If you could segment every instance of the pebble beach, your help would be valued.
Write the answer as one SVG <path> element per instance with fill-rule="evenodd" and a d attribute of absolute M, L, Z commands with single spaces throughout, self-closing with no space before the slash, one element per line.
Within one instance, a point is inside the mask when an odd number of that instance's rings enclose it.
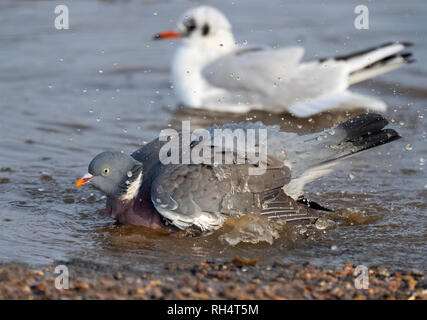
<path fill-rule="evenodd" d="M 55 289 L 55 279 L 58 275 L 53 273 L 53 264 L 42 268 L 32 268 L 19 264 L 6 264 L 0 266 L 0 299 L 26 299 L 30 300 L 49 299 L 85 299 L 94 300 L 117 299 L 197 299 L 234 299 L 238 300 L 267 299 L 277 300 L 286 299 L 333 299 L 356 300 L 378 299 L 397 300 L 427 300 L 427 283 L 423 272 L 419 270 L 395 271 L 380 267 L 369 267 L 369 284 L 367 289 L 356 289 L 355 284 L 355 265 L 348 264 L 336 269 L 330 269 L 308 264 L 287 264 L 277 261 L 272 264 L 261 264 L 256 260 L 247 260 L 236 256 L 232 261 L 226 262 L 203 261 L 193 264 L 165 264 L 161 272 L 140 272 L 132 269 L 122 270 L 115 270 L 108 266 L 95 264 L 77 260 L 66 263 L 70 270 L 69 289 Z"/>

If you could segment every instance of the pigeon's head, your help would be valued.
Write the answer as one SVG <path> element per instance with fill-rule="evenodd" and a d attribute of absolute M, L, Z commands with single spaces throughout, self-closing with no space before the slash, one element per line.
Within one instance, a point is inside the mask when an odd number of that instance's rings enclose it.
<path fill-rule="evenodd" d="M 231 30 L 231 25 L 227 18 L 216 8 L 209 6 L 198 6 L 200 7 L 193 8 L 185 12 L 178 21 L 177 28 L 179 29 L 176 31 L 169 30 L 155 35 L 154 39 L 182 38 L 186 40 L 190 43 L 194 43 L 201 42 L 216 43 L 216 45 L 224 45 L 231 40 L 234 44 L 234 39 Z"/>
<path fill-rule="evenodd" d="M 137 195 L 142 179 L 142 164 L 130 156 L 120 152 L 102 152 L 95 157 L 90 163 L 88 169 L 88 173 L 78 180 L 76 184 L 76 188 L 89 183 L 100 190 L 108 196 L 116 198 L 124 196 L 128 199 L 131 199 Z"/>

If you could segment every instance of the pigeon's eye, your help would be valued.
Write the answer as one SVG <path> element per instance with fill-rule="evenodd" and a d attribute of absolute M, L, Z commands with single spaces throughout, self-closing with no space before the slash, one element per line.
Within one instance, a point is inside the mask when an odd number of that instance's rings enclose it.
<path fill-rule="evenodd" d="M 110 169 L 108 168 L 104 168 L 103 170 L 103 174 L 106 175 L 108 175 L 110 173 Z"/>

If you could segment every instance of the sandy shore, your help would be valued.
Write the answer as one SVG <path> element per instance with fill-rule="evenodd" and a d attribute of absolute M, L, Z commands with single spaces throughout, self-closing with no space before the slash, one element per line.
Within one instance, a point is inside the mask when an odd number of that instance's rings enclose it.
<path fill-rule="evenodd" d="M 17 264 L 8 264 L 0 265 L 0 299 L 412 299 L 427 299 L 427 284 L 423 272 L 418 270 L 395 272 L 382 268 L 370 267 L 369 272 L 369 289 L 355 289 L 354 265 L 346 265 L 341 269 L 332 270 L 308 264 L 298 265 L 286 265 L 278 261 L 269 266 L 237 257 L 232 261 L 225 263 L 203 261 L 197 264 L 169 264 L 164 266 L 161 272 L 154 273 L 131 270 L 115 270 L 110 267 L 75 260 L 65 263 L 69 269 L 69 289 L 55 289 L 54 265 L 36 269 Z"/>

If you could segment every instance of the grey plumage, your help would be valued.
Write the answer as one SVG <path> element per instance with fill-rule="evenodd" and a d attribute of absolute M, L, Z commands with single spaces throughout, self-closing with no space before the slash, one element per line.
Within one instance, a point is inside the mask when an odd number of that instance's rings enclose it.
<path fill-rule="evenodd" d="M 118 197 L 126 193 L 128 187 L 138 176 L 141 171 L 142 173 L 142 167 L 141 163 L 125 154 L 118 152 L 111 152 L 107 151 L 96 156 L 89 165 L 88 172 L 94 176 L 91 180 L 92 185 L 101 190 L 107 195 L 112 197 L 114 196 Z"/>
<path fill-rule="evenodd" d="M 159 150 L 166 142 L 155 140 L 135 152 L 124 161 L 127 165 L 133 161 L 141 164 L 142 176 L 136 197 L 129 199 L 125 197 L 129 189 L 118 195 L 109 195 L 108 212 L 121 222 L 139 224 L 154 227 L 170 224 L 179 229 L 195 228 L 204 231 L 214 230 L 220 227 L 226 218 L 252 212 L 264 215 L 271 219 L 280 219 L 294 223 L 313 223 L 325 210 L 319 206 L 311 206 L 306 202 L 299 201 L 305 184 L 329 172 L 338 161 L 354 154 L 392 141 L 400 137 L 393 129 L 384 129 L 388 122 L 381 116 L 376 114 L 364 114 L 323 132 L 300 137 L 294 133 L 280 132 L 279 126 L 265 126 L 261 123 L 246 123 L 225 125 L 221 128 L 249 130 L 256 128 L 267 129 L 267 166 L 265 172 L 259 175 L 249 175 L 249 169 L 258 166 L 250 163 L 218 164 L 162 164 L 159 160 Z M 214 148 L 214 139 L 206 140 L 191 143 L 192 148 L 202 143 Z M 239 151 L 234 147 L 223 151 L 235 154 Z M 211 132 L 217 127 L 211 127 Z"/>

